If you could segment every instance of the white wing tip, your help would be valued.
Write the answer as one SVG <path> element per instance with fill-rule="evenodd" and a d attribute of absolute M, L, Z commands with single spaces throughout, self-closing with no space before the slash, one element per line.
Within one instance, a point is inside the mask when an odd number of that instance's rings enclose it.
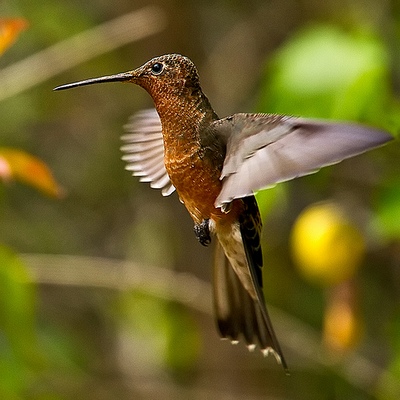
<path fill-rule="evenodd" d="M 264 357 L 266 357 L 270 354 L 273 354 L 276 360 L 279 364 L 282 364 L 282 360 L 280 355 L 271 347 L 266 347 L 268 348 L 261 349 L 261 351 Z"/>
<path fill-rule="evenodd" d="M 248 344 L 247 347 L 250 352 L 254 352 L 254 351 L 256 347 L 256 345 L 254 344 Z"/>

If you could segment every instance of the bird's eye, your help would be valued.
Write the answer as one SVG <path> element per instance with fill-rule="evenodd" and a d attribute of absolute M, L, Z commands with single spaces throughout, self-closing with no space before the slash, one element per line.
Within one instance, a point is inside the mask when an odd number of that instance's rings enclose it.
<path fill-rule="evenodd" d="M 164 65 L 161 63 L 157 63 L 159 62 L 152 64 L 151 70 L 154 75 L 158 75 L 161 74 L 164 68 Z"/>

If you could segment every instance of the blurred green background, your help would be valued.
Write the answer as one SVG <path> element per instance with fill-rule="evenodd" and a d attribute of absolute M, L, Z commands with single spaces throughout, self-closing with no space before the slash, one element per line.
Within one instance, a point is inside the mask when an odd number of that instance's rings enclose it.
<path fill-rule="evenodd" d="M 265 293 L 274 324 L 292 374 L 288 378 L 275 360 L 219 340 L 213 323 L 210 286 L 212 251 L 199 245 L 192 232 L 192 221 L 174 194 L 166 199 L 125 171 L 119 148 L 124 124 L 133 112 L 152 106 L 150 97 L 139 87 L 115 84 L 93 86 L 55 94 L 51 88 L 63 83 L 133 69 L 154 56 L 177 51 L 190 57 L 198 67 L 203 88 L 220 117 L 236 112 L 273 112 L 312 117 L 357 121 L 389 130 L 396 137 L 400 126 L 400 1 L 347 0 L 193 1 L 153 1 L 115 1 L 3 0 L 0 4 L 0 18 L 25 18 L 30 25 L 0 58 L 0 162 L 12 150 L 28 152 L 46 163 L 62 190 L 63 196 L 53 196 L 57 188 L 37 190 L 37 163 L 13 177 L 0 169 L 0 399 L 8 399 L 341 399 L 400 399 L 400 149 L 397 142 L 308 176 L 257 194 L 264 220 L 263 240 Z M 324 232 L 316 238 L 317 226 Z"/>

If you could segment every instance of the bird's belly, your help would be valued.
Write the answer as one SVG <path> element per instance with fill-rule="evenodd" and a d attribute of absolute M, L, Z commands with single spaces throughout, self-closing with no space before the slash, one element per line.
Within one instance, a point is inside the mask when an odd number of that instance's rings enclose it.
<path fill-rule="evenodd" d="M 219 178 L 221 172 L 215 169 L 206 161 L 192 155 L 165 162 L 166 169 L 173 184 L 176 189 L 181 201 L 182 201 L 191 215 L 195 223 L 200 223 L 207 218 L 218 219 L 223 215 L 220 209 L 214 206 L 215 200 L 221 190 L 222 184 Z"/>

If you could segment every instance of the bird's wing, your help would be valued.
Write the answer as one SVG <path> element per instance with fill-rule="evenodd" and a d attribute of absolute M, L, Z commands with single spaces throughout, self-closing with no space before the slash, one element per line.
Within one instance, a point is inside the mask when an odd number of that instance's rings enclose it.
<path fill-rule="evenodd" d="M 175 189 L 170 180 L 164 165 L 164 149 L 161 123 L 158 115 L 155 109 L 147 109 L 134 114 L 124 128 L 128 133 L 120 138 L 126 143 L 120 148 L 124 154 L 122 159 L 127 162 L 126 169 L 132 172 L 134 176 L 140 177 L 140 182 L 149 182 L 151 187 L 157 189 L 161 189 L 162 194 L 166 196 L 170 195 Z"/>
<path fill-rule="evenodd" d="M 215 204 L 218 207 L 235 199 L 247 196 L 257 190 L 273 186 L 277 183 L 315 172 L 322 167 L 340 162 L 345 159 L 379 146 L 394 138 L 390 134 L 384 131 L 356 124 L 346 123 L 335 123 L 326 121 L 291 117 L 269 114 L 237 114 L 214 122 L 213 127 L 219 135 L 225 139 L 227 144 L 226 155 L 220 179 L 223 180 L 223 186 Z"/>

